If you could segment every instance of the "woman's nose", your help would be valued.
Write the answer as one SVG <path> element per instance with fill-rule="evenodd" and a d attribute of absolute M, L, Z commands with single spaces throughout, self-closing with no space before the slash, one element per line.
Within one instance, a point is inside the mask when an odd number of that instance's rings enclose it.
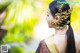
<path fill-rule="evenodd" d="M 46 16 L 46 21 L 48 18 L 48 16 Z"/>

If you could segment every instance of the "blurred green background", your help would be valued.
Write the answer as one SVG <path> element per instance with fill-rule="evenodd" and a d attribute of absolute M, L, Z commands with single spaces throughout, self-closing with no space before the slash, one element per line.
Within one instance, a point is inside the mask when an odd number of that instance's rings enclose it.
<path fill-rule="evenodd" d="M 49 3 L 53 0 L 0 0 L 0 24 L 1 22 L 0 26 L 0 30 L 1 29 L 7 30 L 7 32 L 0 42 L 1 42 L 0 45 L 2 44 L 4 45 L 8 45 L 9 47 L 9 53 L 34 53 L 36 51 L 29 51 L 27 52 L 26 47 L 27 49 L 29 45 L 28 43 L 33 40 L 34 36 L 33 33 L 34 35 L 34 30 L 36 26 L 37 26 L 39 22 L 43 23 L 44 22 L 40 22 L 45 19 L 47 12 L 48 7 Z M 80 15 L 79 17 L 80 13 L 80 4 L 74 4 L 74 6 L 71 17 L 71 22 L 72 26 L 75 31 L 80 32 L 80 23 L 79 25 L 80 21 Z M 41 16 L 45 16 L 44 18 Z M 75 0 L 78 1 L 80 0 Z M 69 0 L 71 1 L 73 0 Z"/>

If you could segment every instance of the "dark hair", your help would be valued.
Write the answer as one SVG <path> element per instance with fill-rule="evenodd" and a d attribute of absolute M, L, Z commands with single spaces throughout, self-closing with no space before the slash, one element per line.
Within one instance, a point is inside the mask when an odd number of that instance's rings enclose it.
<path fill-rule="evenodd" d="M 67 37 L 67 44 L 66 48 L 65 53 L 76 53 L 76 50 L 75 43 L 73 30 L 69 22 L 68 27 L 68 29 L 66 33 Z M 57 1 L 54 1 L 50 3 L 49 8 L 52 15 L 52 16 L 56 16 L 55 15 L 58 11 L 59 9 L 59 5 L 60 7 L 61 3 L 57 3 Z M 65 25 L 66 25 L 67 21 L 70 21 L 70 15 L 68 18 L 63 20 L 62 23 L 59 24 L 60 27 L 61 25 L 61 27 Z M 61 8 L 62 10 L 63 11 L 71 9 L 70 8 L 68 4 L 67 3 L 62 5 L 64 6 Z"/>

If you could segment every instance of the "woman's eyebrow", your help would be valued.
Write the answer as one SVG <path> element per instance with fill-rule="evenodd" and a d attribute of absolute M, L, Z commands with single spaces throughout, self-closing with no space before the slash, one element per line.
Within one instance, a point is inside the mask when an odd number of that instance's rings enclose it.
<path fill-rule="evenodd" d="M 46 13 L 49 14 L 49 12 Z"/>

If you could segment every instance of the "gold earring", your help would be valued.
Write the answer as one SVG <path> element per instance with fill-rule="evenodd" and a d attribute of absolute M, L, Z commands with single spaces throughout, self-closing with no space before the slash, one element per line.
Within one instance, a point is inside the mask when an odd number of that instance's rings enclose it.
<path fill-rule="evenodd" d="M 52 19 L 51 23 L 53 26 L 55 24 L 53 20 Z"/>

